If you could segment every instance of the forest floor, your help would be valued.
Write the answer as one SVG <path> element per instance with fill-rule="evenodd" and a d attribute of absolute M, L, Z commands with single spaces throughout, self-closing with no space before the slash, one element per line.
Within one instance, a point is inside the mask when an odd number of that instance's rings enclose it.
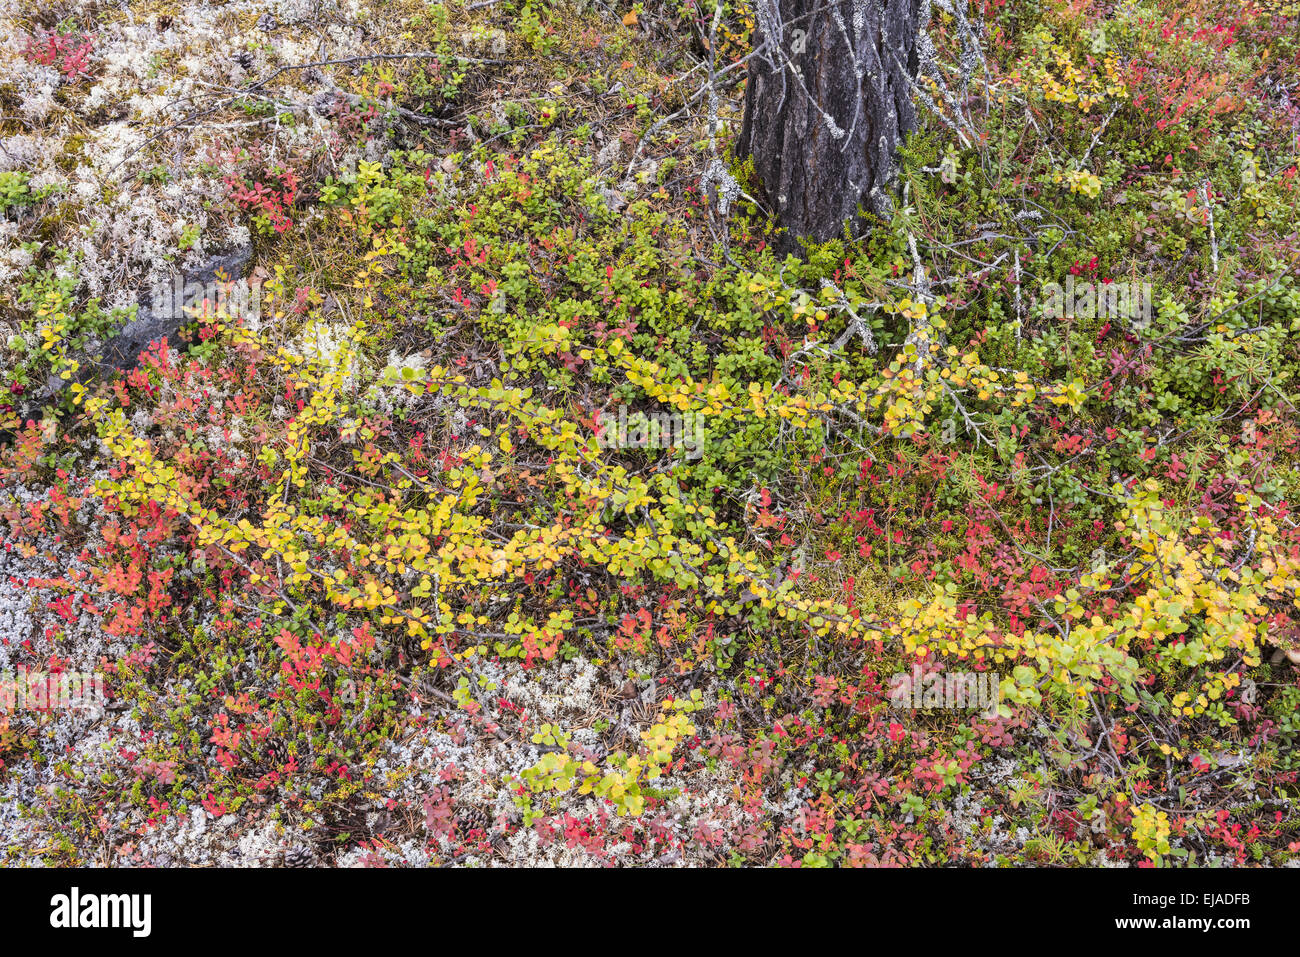
<path fill-rule="evenodd" d="M 916 131 L 902 152 L 892 218 L 782 260 L 760 182 L 735 154 L 755 15 L 743 1 L 561 2 L 0 0 L 0 720 L 0 865 L 513 866 L 1288 865 L 1300 863 L 1300 597 L 1297 377 L 1300 366 L 1300 3 L 929 1 Z"/>

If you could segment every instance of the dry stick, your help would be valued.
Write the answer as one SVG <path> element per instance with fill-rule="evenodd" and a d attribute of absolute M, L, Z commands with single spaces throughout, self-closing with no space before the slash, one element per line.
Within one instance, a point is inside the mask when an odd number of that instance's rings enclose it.
<path fill-rule="evenodd" d="M 1206 207 L 1208 218 L 1208 226 L 1210 235 L 1212 264 L 1214 270 L 1217 274 L 1219 270 L 1218 244 L 1215 229 L 1215 220 L 1209 190 L 1209 180 L 1205 179 L 1202 184 L 1201 191 Z"/>
<path fill-rule="evenodd" d="M 1115 115 L 1119 109 L 1120 103 L 1117 101 L 1112 107 L 1110 111 L 1094 135 L 1090 144 L 1081 158 L 1076 164 L 1076 170 L 1082 170 L 1088 160 L 1093 149 L 1097 144 Z"/>
<path fill-rule="evenodd" d="M 718 153 L 716 138 L 719 121 L 718 115 L 720 107 L 717 86 L 716 53 L 717 46 L 716 35 L 722 16 L 722 0 L 716 0 L 714 13 L 709 36 L 709 73 L 707 84 L 709 106 L 708 125 L 708 143 L 711 162 L 698 183 L 708 203 L 710 232 L 713 232 L 715 209 L 719 215 L 722 234 L 721 241 L 724 258 L 735 268 L 740 268 L 733 258 L 730 251 L 728 215 L 731 201 L 739 191 L 738 184 L 726 169 Z"/>
<path fill-rule="evenodd" d="M 953 16 L 958 24 L 963 48 L 959 57 L 962 74 L 963 94 L 969 85 L 971 72 L 977 60 L 983 72 L 986 88 L 992 89 L 993 83 L 992 78 L 978 38 L 965 14 L 965 0 L 939 0 L 936 4 L 940 10 Z M 985 115 L 988 115 L 989 98 L 985 96 Z M 968 53 L 973 53 L 973 59 L 968 57 Z"/>
<path fill-rule="evenodd" d="M 878 350 L 872 331 L 865 321 L 861 318 L 848 301 L 847 296 L 829 279 L 823 278 L 821 282 L 823 290 L 830 289 L 838 298 L 837 305 L 843 310 L 847 312 L 850 318 L 845 330 L 832 346 L 832 352 L 838 352 L 856 332 L 863 338 L 864 346 L 870 354 L 875 355 Z M 872 303 L 871 307 L 878 308 L 880 304 Z"/>
<path fill-rule="evenodd" d="M 919 255 L 914 235 L 910 231 L 907 235 L 908 246 L 914 265 L 912 289 L 917 300 L 926 308 L 933 300 L 930 290 L 930 284 Z M 906 339 L 914 344 L 917 354 L 913 369 L 918 376 L 922 369 L 925 358 L 930 355 L 933 343 L 930 336 L 931 326 L 927 317 L 913 322 Z"/>
<path fill-rule="evenodd" d="M 916 97 L 932 114 L 957 135 L 964 148 L 969 148 L 971 144 L 971 139 L 963 129 L 964 121 L 959 108 L 954 102 L 950 102 L 950 96 L 944 96 L 945 101 L 954 111 L 956 122 L 945 116 L 928 92 L 919 85 L 916 80 L 909 75 L 906 66 L 897 55 L 891 53 Z M 973 127 L 971 131 L 973 137 L 974 133 Z M 943 90 L 946 92 L 946 83 Z"/>
<path fill-rule="evenodd" d="M 632 159 L 623 178 L 624 183 L 631 178 L 632 173 L 639 161 L 642 152 L 649 139 L 665 126 L 685 113 L 711 89 L 715 80 L 747 63 L 747 61 L 765 48 L 761 45 L 744 57 L 717 71 L 687 99 L 683 107 L 671 114 L 662 118 L 651 125 L 639 140 Z"/>
<path fill-rule="evenodd" d="M 1015 339 L 1020 342 L 1022 332 L 1023 320 L 1023 310 L 1021 294 L 1021 265 L 1018 247 L 1015 252 L 1015 257 L 1014 261 L 1015 269 L 1015 305 L 1017 317 L 1015 329 Z"/>
<path fill-rule="evenodd" d="M 708 84 L 710 113 L 709 118 L 709 148 L 713 158 L 717 158 L 716 136 L 719 106 L 716 82 L 716 35 L 721 18 L 723 8 L 721 0 L 717 0 L 709 37 L 709 71 Z"/>

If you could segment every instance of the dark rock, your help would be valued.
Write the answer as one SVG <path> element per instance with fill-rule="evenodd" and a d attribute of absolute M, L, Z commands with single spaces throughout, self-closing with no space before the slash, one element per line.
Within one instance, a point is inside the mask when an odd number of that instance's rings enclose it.
<path fill-rule="evenodd" d="M 218 281 L 218 271 L 232 281 L 243 277 L 254 250 L 250 243 L 229 252 L 212 257 L 195 271 L 184 273 L 187 281 L 207 282 Z"/>
<path fill-rule="evenodd" d="M 138 300 L 136 316 L 108 341 L 78 357 L 80 368 L 74 379 L 82 384 L 99 375 L 109 375 L 134 368 L 141 353 L 155 341 L 166 340 L 173 346 L 182 344 L 180 329 L 192 321 L 183 309 L 204 298 L 219 295 L 223 282 L 236 282 L 244 278 L 253 253 L 252 245 L 246 245 L 212 257 L 198 267 L 184 272 L 169 284 L 143 293 Z M 23 420 L 40 418 L 44 407 L 59 395 L 69 382 L 51 374 L 43 389 L 31 390 L 28 403 L 18 411 Z"/>
<path fill-rule="evenodd" d="M 112 369 L 126 371 L 134 366 L 140 354 L 151 342 L 163 339 L 170 339 L 176 336 L 182 323 L 169 317 L 165 318 L 154 318 L 149 305 L 139 304 L 136 318 L 126 325 L 121 331 L 102 346 L 99 355 L 90 357 L 91 363 L 101 371 Z"/>
<path fill-rule="evenodd" d="M 201 296 L 191 291 L 191 286 L 209 286 L 225 280 L 233 281 L 243 278 L 252 256 L 252 245 L 247 245 L 211 258 L 199 267 L 182 274 L 182 282 L 146 292 L 138 307 L 136 318 L 102 346 L 99 355 L 89 357 L 90 363 L 102 372 L 110 370 L 126 371 L 134 367 L 141 352 L 157 340 L 169 340 L 171 345 L 177 342 L 180 329 L 190 320 L 183 310 Z"/>

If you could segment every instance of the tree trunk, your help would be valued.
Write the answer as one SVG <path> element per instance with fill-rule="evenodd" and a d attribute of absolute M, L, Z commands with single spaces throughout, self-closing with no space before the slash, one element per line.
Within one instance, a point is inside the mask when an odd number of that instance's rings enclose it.
<path fill-rule="evenodd" d="M 841 235 L 845 222 L 860 228 L 859 205 L 885 219 L 892 207 L 886 191 L 896 172 L 896 147 L 917 121 L 910 96 L 918 67 L 917 35 L 923 0 L 757 0 L 756 44 L 767 40 L 768 47 L 751 61 L 739 150 L 740 157 L 752 156 L 764 191 L 785 230 L 777 248 L 784 252 L 799 251 L 798 237 L 820 242 Z"/>

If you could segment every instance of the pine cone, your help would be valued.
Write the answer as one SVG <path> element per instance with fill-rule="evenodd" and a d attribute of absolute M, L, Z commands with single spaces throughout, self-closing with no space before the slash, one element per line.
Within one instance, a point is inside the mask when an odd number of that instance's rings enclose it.
<path fill-rule="evenodd" d="M 292 868 L 306 868 L 313 867 L 315 863 L 315 856 L 311 849 L 304 845 L 296 845 L 286 851 L 283 858 L 285 867 Z"/>
<path fill-rule="evenodd" d="M 457 815 L 458 830 L 461 836 L 465 836 L 475 829 L 486 832 L 491 824 L 492 818 L 488 811 L 481 807 L 470 807 L 461 810 Z"/>

